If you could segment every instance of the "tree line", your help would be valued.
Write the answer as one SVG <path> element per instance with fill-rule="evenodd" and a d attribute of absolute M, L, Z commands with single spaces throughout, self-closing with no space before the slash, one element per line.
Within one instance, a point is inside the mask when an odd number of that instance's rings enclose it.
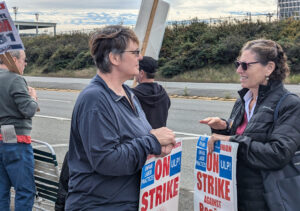
<path fill-rule="evenodd" d="M 214 25 L 206 24 L 195 19 L 187 24 L 176 22 L 166 28 L 159 59 L 159 68 L 160 72 L 163 77 L 169 78 L 187 71 L 199 69 L 208 66 L 214 66 L 217 70 L 220 65 L 227 65 L 233 63 L 239 55 L 239 52 L 244 43 L 250 40 L 262 38 L 271 39 L 282 45 L 287 55 L 292 74 L 300 73 L 300 21 L 289 19 L 281 21 L 271 22 L 237 22 L 233 23 L 225 22 Z M 26 49 L 28 64 L 27 71 L 33 68 L 41 69 L 43 73 L 57 72 L 64 69 L 74 71 L 93 66 L 93 61 L 89 53 L 88 44 L 89 35 L 82 33 L 76 33 L 71 35 L 59 35 L 54 37 L 45 35 L 33 37 L 27 37 L 23 38 L 23 42 Z"/>

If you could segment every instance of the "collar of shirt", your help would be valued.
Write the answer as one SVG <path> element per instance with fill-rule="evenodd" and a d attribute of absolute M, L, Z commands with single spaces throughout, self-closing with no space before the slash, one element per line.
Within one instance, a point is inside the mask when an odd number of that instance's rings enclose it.
<path fill-rule="evenodd" d="M 92 80 L 92 82 L 95 82 L 101 84 L 108 92 L 111 96 L 114 101 L 120 101 L 124 96 L 117 95 L 114 91 L 109 88 L 104 80 L 97 74 Z M 132 91 L 131 91 L 129 87 L 123 84 L 124 85 L 122 85 L 125 91 L 128 96 L 128 97 L 132 98 L 134 95 Z"/>
<path fill-rule="evenodd" d="M 248 91 L 243 98 L 245 102 L 245 111 L 247 116 L 248 122 L 249 122 L 253 114 L 256 104 L 256 101 L 254 104 L 250 112 L 249 107 L 249 105 L 252 99 L 252 93 L 249 89 Z"/>

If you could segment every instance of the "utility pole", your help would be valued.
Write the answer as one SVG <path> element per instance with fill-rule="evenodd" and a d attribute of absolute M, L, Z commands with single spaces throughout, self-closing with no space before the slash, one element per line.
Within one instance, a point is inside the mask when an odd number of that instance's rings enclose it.
<path fill-rule="evenodd" d="M 36 23 L 37 21 L 36 26 L 36 35 L 38 35 L 38 25 L 39 13 L 35 13 Z"/>
<path fill-rule="evenodd" d="M 15 15 L 15 22 L 16 20 L 17 13 L 18 11 L 18 7 L 12 7 Z"/>
<path fill-rule="evenodd" d="M 273 17 L 273 13 L 267 13 L 266 15 L 268 19 L 269 17 L 269 22 L 271 22 L 271 18 Z"/>

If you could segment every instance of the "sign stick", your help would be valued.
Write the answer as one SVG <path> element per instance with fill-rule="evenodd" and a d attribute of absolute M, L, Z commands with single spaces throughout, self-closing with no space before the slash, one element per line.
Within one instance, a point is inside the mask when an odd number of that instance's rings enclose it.
<path fill-rule="evenodd" d="M 3 62 L 8 68 L 10 71 L 18 74 L 21 74 L 12 57 L 10 53 L 9 52 L 5 52 L 5 54 L 0 54 L 0 58 Z"/>
<path fill-rule="evenodd" d="M 144 39 L 143 38 L 143 42 L 141 52 L 142 56 L 144 56 L 147 48 L 148 43 L 151 30 L 153 23 L 153 22 L 156 12 L 159 0 L 154 0 L 151 11 L 150 16 L 148 23 L 147 28 Z M 136 87 L 137 83 L 137 80 L 135 75 L 132 87 Z"/>

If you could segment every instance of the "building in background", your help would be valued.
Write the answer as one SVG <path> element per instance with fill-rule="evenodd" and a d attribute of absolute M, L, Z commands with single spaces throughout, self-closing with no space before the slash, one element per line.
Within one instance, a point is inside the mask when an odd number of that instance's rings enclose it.
<path fill-rule="evenodd" d="M 35 30 L 35 33 L 27 34 L 28 35 L 35 35 L 42 34 L 39 31 L 40 28 L 53 28 L 53 34 L 55 37 L 56 33 L 56 23 L 44 22 L 38 22 L 20 21 L 14 21 L 14 24 L 19 32 L 21 36 L 24 35 L 26 36 L 26 34 L 22 33 L 21 30 Z"/>
<path fill-rule="evenodd" d="M 292 17 L 293 18 L 299 20 L 300 20 L 300 0 L 278 0 L 278 17 L 280 20 Z"/>

